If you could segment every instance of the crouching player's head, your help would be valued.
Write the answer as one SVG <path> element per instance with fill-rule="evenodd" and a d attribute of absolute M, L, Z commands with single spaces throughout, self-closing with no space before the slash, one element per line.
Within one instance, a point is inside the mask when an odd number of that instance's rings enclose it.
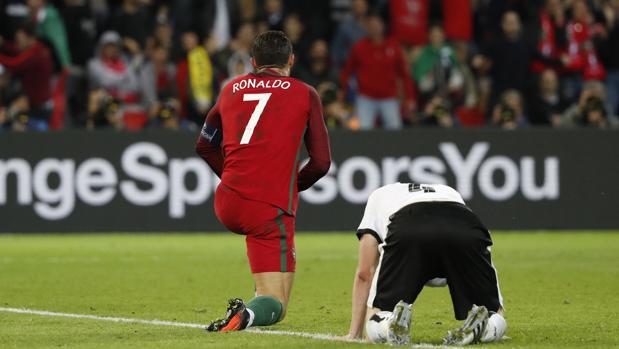
<path fill-rule="evenodd" d="M 294 56 L 291 43 L 287 36 L 281 31 L 268 31 L 258 35 L 254 40 L 251 51 L 253 65 L 256 70 L 260 70 L 268 68 L 273 68 L 279 70 L 286 75 L 290 75 L 290 70 L 294 62 Z"/>

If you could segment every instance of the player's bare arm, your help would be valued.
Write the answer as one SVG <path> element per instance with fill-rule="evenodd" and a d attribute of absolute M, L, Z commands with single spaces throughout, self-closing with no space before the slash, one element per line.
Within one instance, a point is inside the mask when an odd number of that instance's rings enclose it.
<path fill-rule="evenodd" d="M 374 236 L 367 234 L 363 234 L 360 239 L 358 258 L 358 264 L 354 278 L 352 294 L 352 311 L 350 327 L 348 335 L 348 339 L 358 339 L 362 337 L 364 325 L 368 317 L 371 316 L 372 310 L 367 308 L 367 303 L 372 282 L 378 261 L 379 256 L 378 249 L 378 243 Z"/>

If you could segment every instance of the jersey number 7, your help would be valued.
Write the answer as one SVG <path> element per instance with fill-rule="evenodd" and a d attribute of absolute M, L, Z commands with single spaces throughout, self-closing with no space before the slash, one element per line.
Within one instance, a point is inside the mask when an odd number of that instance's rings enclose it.
<path fill-rule="evenodd" d="M 243 101 L 258 101 L 257 105 L 252 113 L 243 133 L 240 144 L 248 144 L 253 134 L 255 128 L 262 114 L 271 95 L 271 93 L 263 93 L 249 94 L 243 94 Z"/>

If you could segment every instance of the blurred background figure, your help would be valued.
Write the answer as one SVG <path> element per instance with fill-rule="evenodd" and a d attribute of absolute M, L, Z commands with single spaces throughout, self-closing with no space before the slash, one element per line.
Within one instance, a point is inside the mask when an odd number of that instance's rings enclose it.
<path fill-rule="evenodd" d="M 527 118 L 524 112 L 525 108 L 522 96 L 520 92 L 514 89 L 510 89 L 503 92 L 498 102 L 493 109 L 492 118 L 492 124 L 503 129 L 510 130 L 526 127 L 528 125 Z"/>
<path fill-rule="evenodd" d="M 482 52 L 481 69 L 488 71 L 492 80 L 492 93 L 491 102 L 495 101 L 507 90 L 513 89 L 522 94 L 526 91 L 528 72 L 529 72 L 530 56 L 529 48 L 522 35 L 522 29 L 520 17 L 516 11 L 508 11 L 503 14 L 501 22 L 502 35 L 497 38 L 488 45 Z"/>
<path fill-rule="evenodd" d="M 410 78 L 403 53 L 397 41 L 385 37 L 383 20 L 378 14 L 371 14 L 367 20 L 368 36 L 358 41 L 352 48 L 348 59 L 341 73 L 340 81 L 343 92 L 347 91 L 352 76 L 356 77 L 358 88 L 355 105 L 361 129 L 366 130 L 374 128 L 376 119 L 380 115 L 383 128 L 392 130 L 403 128 L 400 110 L 400 104 L 398 100 L 400 85 L 403 90 L 405 108 L 411 112 L 414 106 L 412 82 Z"/>
<path fill-rule="evenodd" d="M 156 116 L 161 105 L 165 101 L 173 99 L 178 106 L 176 86 L 176 66 L 170 62 L 168 50 L 164 47 L 159 46 L 154 48 L 149 62 L 148 62 L 141 68 L 139 77 L 140 81 L 140 88 L 142 95 L 142 102 L 148 112 L 150 118 Z"/>
<path fill-rule="evenodd" d="M 166 18 L 158 18 L 158 19 L 153 32 L 152 35 L 147 38 L 145 50 L 146 56 L 150 57 L 152 53 L 155 48 L 162 48 L 166 50 L 169 55 L 174 55 L 176 48 L 175 44 L 173 41 L 173 29 L 171 25 Z"/>
<path fill-rule="evenodd" d="M 546 69 L 540 73 L 536 94 L 531 98 L 530 111 L 530 123 L 534 125 L 558 126 L 561 122 L 561 116 L 563 112 L 569 106 L 561 94 L 558 77 L 555 71 L 551 69 Z"/>
<path fill-rule="evenodd" d="M 308 56 L 305 62 L 299 63 L 297 65 L 293 70 L 293 76 L 298 78 L 316 88 L 317 88 L 324 83 L 337 83 L 337 78 L 331 64 L 327 41 L 320 39 L 318 39 L 311 44 Z"/>
<path fill-rule="evenodd" d="M 359 129 L 358 121 L 350 119 L 351 110 L 342 100 L 338 99 L 337 75 L 331 62 L 331 57 L 328 44 L 324 39 L 317 39 L 311 44 L 307 60 L 303 63 L 299 63 L 293 69 L 293 77 L 300 79 L 315 88 L 321 98 L 323 105 L 323 110 L 328 127 L 333 128 L 348 128 Z"/>
<path fill-rule="evenodd" d="M 422 103 L 436 95 L 446 97 L 462 90 L 464 83 L 463 77 L 458 66 L 454 50 L 446 41 L 445 33 L 443 27 L 438 24 L 430 26 L 428 44 L 421 51 L 421 52 L 414 62 L 412 69 Z"/>
<path fill-rule="evenodd" d="M 20 114 L 20 119 L 26 128 L 38 130 L 47 130 L 52 110 L 51 91 L 51 83 L 53 71 L 53 59 L 50 50 L 36 38 L 33 24 L 26 24 L 15 31 L 14 44 L 1 41 L 0 65 L 4 66 L 7 72 L 18 81 L 19 86 L 14 86 L 11 104 L 7 114 L 16 120 L 14 113 Z"/>
<path fill-rule="evenodd" d="M 594 22 L 594 18 L 586 2 L 582 0 L 577 0 L 572 2 L 571 11 L 571 18 L 566 25 L 566 49 L 561 58 L 567 73 L 563 80 L 564 92 L 568 98 L 575 99 L 580 92 L 582 87 L 583 81 L 594 80 L 604 80 L 606 76 L 606 71 L 602 63 L 599 59 L 594 44 L 594 40 L 601 35 L 603 30 L 599 25 Z"/>
<path fill-rule="evenodd" d="M 563 63 L 561 59 L 562 50 L 565 45 L 565 29 L 567 18 L 561 0 L 545 0 L 539 11 L 539 19 L 537 23 L 532 24 L 535 28 L 537 40 L 531 67 L 532 72 L 539 73 L 546 69 L 557 69 L 561 68 Z"/>
<path fill-rule="evenodd" d="M 295 58 L 296 62 L 306 62 L 310 44 L 308 38 L 305 34 L 305 29 L 303 24 L 298 14 L 291 14 L 286 16 L 283 23 L 283 30 L 291 42 L 293 47 L 293 52 L 295 52 Z"/>
<path fill-rule="evenodd" d="M 61 69 L 68 67 L 71 63 L 71 58 L 64 22 L 56 7 L 44 0 L 27 0 L 30 18 L 36 25 L 36 33 L 52 47 L 57 66 Z"/>
<path fill-rule="evenodd" d="M 269 30 L 283 30 L 284 26 L 284 5 L 282 0 L 264 0 L 263 12 L 261 17 L 264 22 L 267 23 Z"/>
<path fill-rule="evenodd" d="M 140 49 L 144 49 L 148 37 L 153 31 L 155 20 L 152 9 L 148 7 L 144 1 L 140 0 L 123 0 L 121 6 L 112 15 L 109 21 L 109 30 L 115 31 L 122 37 L 124 41 L 129 40 L 134 41 Z"/>
<path fill-rule="evenodd" d="M 148 127 L 153 128 L 171 130 L 177 130 L 182 127 L 189 128 L 195 132 L 196 128 L 192 128 L 191 124 L 182 121 L 180 118 L 178 113 L 179 109 L 179 104 L 177 99 L 169 98 L 158 103 L 153 116 L 149 120 Z"/>
<path fill-rule="evenodd" d="M 146 121 L 146 116 L 140 104 L 140 88 L 136 69 L 122 53 L 122 40 L 119 34 L 113 31 L 108 31 L 101 36 L 97 49 L 97 56 L 88 62 L 88 80 L 90 91 L 88 121 L 89 127 L 107 126 L 108 112 L 103 109 L 113 106 L 116 111 L 123 107 L 122 112 L 126 114 L 128 127 L 132 129 L 142 127 Z M 111 126 L 120 127 L 122 122 L 115 119 Z M 93 117 L 100 117 L 102 112 L 106 116 L 93 121 Z"/>
<path fill-rule="evenodd" d="M 602 10 L 604 15 L 605 23 L 607 27 L 607 34 L 605 42 L 601 49 L 601 53 L 602 59 L 607 69 L 607 79 L 606 79 L 608 106 L 610 112 L 615 115 L 619 115 L 619 0 L 610 0 L 605 3 Z"/>
<path fill-rule="evenodd" d="M 66 39 L 68 43 L 69 53 L 72 65 L 81 67 L 85 67 L 88 61 L 93 55 L 96 42 L 97 29 L 95 19 L 93 13 L 90 8 L 88 1 L 84 0 L 65 0 L 64 5 L 60 10 L 66 33 Z"/>
<path fill-rule="evenodd" d="M 426 104 L 421 115 L 421 121 L 422 125 L 429 126 L 436 126 L 444 128 L 452 128 L 456 126 L 456 121 L 449 107 L 449 103 L 439 96 L 436 96 L 429 100 Z"/>
<path fill-rule="evenodd" d="M 182 34 L 182 45 L 184 54 L 178 66 L 178 72 L 177 83 L 179 94 L 180 103 L 184 106 L 185 114 L 188 120 L 196 124 L 201 126 L 204 120 L 206 113 L 212 105 L 214 98 L 213 73 L 213 66 L 205 48 L 199 44 L 199 39 L 196 33 L 192 32 L 187 32 Z"/>
<path fill-rule="evenodd" d="M 245 22 L 240 25 L 235 36 L 228 46 L 213 56 L 213 64 L 218 80 L 223 80 L 222 86 L 229 81 L 240 75 L 249 73 L 254 70 L 251 61 L 251 48 L 253 40 L 256 34 L 256 25 L 252 22 Z"/>
<path fill-rule="evenodd" d="M 617 127 L 617 117 L 607 110 L 606 97 L 606 90 L 602 82 L 591 81 L 584 84 L 583 88 L 578 101 L 566 110 L 559 125 L 568 127 L 583 126 L 595 128 L 606 128 L 612 126 Z"/>
<path fill-rule="evenodd" d="M 91 130 L 96 129 L 121 129 L 124 127 L 123 116 L 120 107 L 120 101 L 103 89 L 98 89 L 93 91 L 89 95 L 87 114 L 86 128 Z"/>
<path fill-rule="evenodd" d="M 367 0 L 352 0 L 351 7 L 351 13 L 340 22 L 337 28 L 331 44 L 332 56 L 333 63 L 338 67 L 342 66 L 345 62 L 348 56 L 350 50 L 355 43 L 367 35 L 366 24 L 366 17 L 368 10 L 368 5 Z"/>

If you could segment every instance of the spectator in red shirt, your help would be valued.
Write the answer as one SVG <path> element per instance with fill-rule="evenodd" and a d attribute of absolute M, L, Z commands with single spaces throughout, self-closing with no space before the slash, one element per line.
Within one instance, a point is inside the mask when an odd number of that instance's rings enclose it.
<path fill-rule="evenodd" d="M 360 120 L 360 129 L 370 129 L 374 127 L 376 115 L 381 114 L 383 127 L 387 129 L 398 129 L 402 128 L 402 122 L 398 100 L 398 80 L 403 85 L 405 92 L 405 107 L 410 110 L 414 107 L 412 82 L 406 65 L 404 55 L 399 43 L 395 40 L 384 36 L 384 23 L 380 16 L 372 14 L 368 18 L 368 36 L 354 44 L 340 77 L 343 92 L 348 90 L 350 76 L 355 75 L 357 80 L 358 90 L 356 101 L 356 111 Z"/>
<path fill-rule="evenodd" d="M 538 26 L 536 34 L 538 38 L 534 59 L 531 65 L 531 71 L 535 73 L 541 73 L 547 68 L 558 70 L 562 67 L 561 57 L 561 49 L 564 45 L 566 40 L 565 35 L 566 20 L 563 5 L 560 0 L 545 0 L 544 5 L 540 10 Z"/>
<path fill-rule="evenodd" d="M 2 46 L 3 51 L 14 54 L 10 55 L 0 54 L 0 65 L 3 65 L 15 77 L 19 79 L 23 92 L 28 99 L 28 103 L 30 111 L 30 117 L 29 126 L 41 130 L 47 129 L 47 124 L 51 111 L 51 82 L 53 71 L 53 59 L 49 49 L 36 39 L 33 26 L 27 25 L 15 31 L 15 47 L 7 44 Z"/>

